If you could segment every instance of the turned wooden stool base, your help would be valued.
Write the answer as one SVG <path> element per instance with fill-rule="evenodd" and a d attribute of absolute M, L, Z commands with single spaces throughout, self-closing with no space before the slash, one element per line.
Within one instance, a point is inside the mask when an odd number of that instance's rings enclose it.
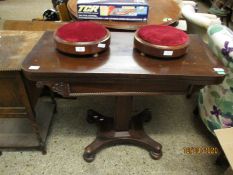
<path fill-rule="evenodd" d="M 118 131 L 114 129 L 114 119 L 109 117 L 106 117 L 92 110 L 88 110 L 87 121 L 90 123 L 96 123 L 99 127 L 99 131 L 98 131 L 96 139 L 89 145 L 85 148 L 85 151 L 83 155 L 84 160 L 88 162 L 92 162 L 95 158 L 96 153 L 100 151 L 101 149 L 106 147 L 111 146 L 118 144 L 131 144 L 142 147 L 148 150 L 150 154 L 150 156 L 154 159 L 159 159 L 162 155 L 162 150 L 161 152 L 162 147 L 159 143 L 150 138 L 145 132 L 143 128 L 143 122 L 147 122 L 151 120 L 151 115 L 150 111 L 147 109 L 137 115 L 132 117 L 129 123 L 129 130 L 123 131 Z"/>
<path fill-rule="evenodd" d="M 140 54 L 144 56 L 145 55 L 154 56 L 152 57 L 167 58 L 175 58 L 180 57 L 187 53 L 188 51 L 189 42 L 188 40 L 185 44 L 178 46 L 164 46 L 154 45 L 142 40 L 142 39 L 138 37 L 137 33 L 136 32 L 134 39 L 134 47 L 140 51 L 141 52 Z"/>
<path fill-rule="evenodd" d="M 54 34 L 55 44 L 56 49 L 63 53 L 75 55 L 93 55 L 94 57 L 98 57 L 98 53 L 102 52 L 108 49 L 110 44 L 110 32 L 108 32 L 106 36 L 102 39 L 94 42 L 79 42 L 74 43 L 65 41 L 55 35 Z"/>

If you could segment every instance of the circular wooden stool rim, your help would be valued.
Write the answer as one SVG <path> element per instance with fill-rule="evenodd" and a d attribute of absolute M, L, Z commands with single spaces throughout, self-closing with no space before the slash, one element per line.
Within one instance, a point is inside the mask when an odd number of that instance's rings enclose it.
<path fill-rule="evenodd" d="M 187 51 L 188 46 L 189 46 L 190 41 L 189 37 L 188 39 L 184 44 L 176 46 L 165 46 L 152 44 L 146 41 L 145 41 L 138 36 L 138 31 L 141 29 L 139 29 L 135 32 L 134 41 L 134 47 L 140 51 L 141 53 L 156 57 L 165 58 L 174 58 L 179 57 L 185 54 Z M 164 52 L 167 51 L 172 51 L 175 53 L 171 55 L 165 55 Z M 147 51 L 149 50 L 153 50 L 153 52 L 151 51 Z"/>
<path fill-rule="evenodd" d="M 68 45 L 77 46 L 85 46 L 98 44 L 106 41 L 109 39 L 110 39 L 111 34 L 110 33 L 108 29 L 106 29 L 107 33 L 104 37 L 98 40 L 89 42 L 75 42 L 67 41 L 63 39 L 56 35 L 58 28 L 54 33 L 54 38 L 57 42 Z"/>
<path fill-rule="evenodd" d="M 160 45 L 152 44 L 142 39 L 138 36 L 138 33 L 140 29 L 138 29 L 135 34 L 135 38 L 134 36 L 135 40 L 136 40 L 141 43 L 147 46 L 158 49 L 158 48 L 161 49 L 168 50 L 166 49 L 174 50 L 186 47 L 189 45 L 190 41 L 189 39 L 183 44 L 182 45 L 174 46 L 164 46 Z"/>
<path fill-rule="evenodd" d="M 84 55 L 95 55 L 108 49 L 110 44 L 111 33 L 110 33 L 108 29 L 105 29 L 107 32 L 105 36 L 98 40 L 90 42 L 73 42 L 62 39 L 58 36 L 57 37 L 56 32 L 58 31 L 54 32 L 53 38 L 54 36 L 55 45 L 56 49 L 66 54 L 79 55 L 79 56 Z M 79 49 L 81 50 L 78 50 Z"/>

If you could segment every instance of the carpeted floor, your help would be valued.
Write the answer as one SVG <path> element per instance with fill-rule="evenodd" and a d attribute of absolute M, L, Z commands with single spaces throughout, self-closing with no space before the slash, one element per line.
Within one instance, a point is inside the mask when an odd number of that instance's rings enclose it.
<path fill-rule="evenodd" d="M 51 175 L 64 174 L 104 175 L 131 174 L 141 174 L 152 175 L 156 174 L 193 175 L 219 175 L 223 173 L 223 169 L 214 164 L 217 156 L 204 154 L 200 155 L 189 155 L 184 153 L 184 147 L 203 147 L 214 146 L 200 120 L 192 115 L 194 103 L 194 99 L 187 100 L 184 96 L 158 96 L 156 97 L 136 97 L 134 107 L 137 111 L 149 107 L 152 111 L 153 117 L 152 121 L 145 125 L 145 129 L 152 138 L 163 144 L 163 157 L 159 160 L 152 160 L 146 150 L 132 146 L 117 146 L 108 148 L 97 154 L 95 161 L 91 163 L 86 163 L 82 157 L 84 147 L 88 145 L 95 137 L 96 127 L 87 123 L 85 119 L 87 109 L 92 108 L 101 112 L 106 115 L 111 116 L 114 108 L 114 98 L 110 97 L 81 97 L 76 100 L 70 100 L 58 99 L 58 111 L 54 118 L 50 136 L 48 139 L 47 155 L 43 155 L 39 152 L 3 152 L 0 165 L 0 174 L 5 175 L 20 174 L 24 175 L 41 174 Z"/>
<path fill-rule="evenodd" d="M 145 128 L 151 137 L 155 139 L 163 145 L 163 157 L 159 160 L 152 160 L 146 150 L 132 146 L 116 146 L 104 150 L 97 155 L 95 161 L 91 163 L 87 163 L 83 160 L 82 155 L 84 149 L 95 137 L 96 127 L 87 123 L 85 119 L 87 109 L 92 108 L 101 112 L 106 115 L 113 116 L 114 102 L 114 97 L 81 97 L 76 100 L 72 100 L 58 99 L 58 111 L 54 118 L 47 146 L 48 155 L 43 155 L 39 152 L 4 152 L 0 159 L 0 175 L 65 175 L 70 174 L 75 175 L 79 174 L 84 175 L 115 175 L 120 174 L 129 175 L 133 174 L 142 175 L 171 175 L 218 175 L 223 174 L 223 168 L 216 166 L 215 161 L 217 155 L 209 155 L 205 154 L 197 155 L 189 155 L 184 153 L 184 147 L 202 147 L 215 146 L 212 140 L 212 136 L 207 132 L 199 118 L 193 116 L 192 111 L 195 106 L 195 96 L 191 99 L 187 99 L 183 96 L 158 96 L 154 97 L 136 97 L 134 107 L 135 113 L 145 108 L 152 108 L 153 120 L 146 124 Z M 2 20 L 11 19 L 16 19 L 27 20 L 38 17 L 42 14 L 43 10 L 52 6 L 49 0 L 27 0 L 23 1 L 13 0 L 0 1 L 0 16 Z"/>

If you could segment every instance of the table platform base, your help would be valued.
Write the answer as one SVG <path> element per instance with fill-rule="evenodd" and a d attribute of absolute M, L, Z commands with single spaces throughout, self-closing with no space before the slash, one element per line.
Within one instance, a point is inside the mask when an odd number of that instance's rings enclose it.
<path fill-rule="evenodd" d="M 145 122 L 149 122 L 151 119 L 151 112 L 147 109 L 146 109 L 137 115 L 133 116 L 129 122 L 129 130 L 118 130 L 114 129 L 116 124 L 114 121 L 114 118 L 108 117 L 106 117 L 97 112 L 93 110 L 88 110 L 87 119 L 88 123 L 95 123 L 97 124 L 99 128 L 96 139 L 89 145 L 85 148 L 85 151 L 83 155 L 84 160 L 88 162 L 92 162 L 95 158 L 96 153 L 100 151 L 101 149 L 106 147 L 111 146 L 118 144 L 131 144 L 142 147 L 149 151 L 150 155 L 153 159 L 159 159 L 162 155 L 162 150 L 161 152 L 162 147 L 161 144 L 155 141 L 146 134 L 143 128 L 143 123 Z"/>

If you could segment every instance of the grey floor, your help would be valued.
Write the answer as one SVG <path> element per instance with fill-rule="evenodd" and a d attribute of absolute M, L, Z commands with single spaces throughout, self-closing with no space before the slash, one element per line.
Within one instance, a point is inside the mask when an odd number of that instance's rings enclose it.
<path fill-rule="evenodd" d="M 153 120 L 145 125 L 145 129 L 151 137 L 155 139 L 163 145 L 163 157 L 159 160 L 152 160 L 149 156 L 148 152 L 140 148 L 132 146 L 117 146 L 106 149 L 99 153 L 93 163 L 86 163 L 82 158 L 83 149 L 95 138 L 96 127 L 87 123 L 85 119 L 87 109 L 92 108 L 101 112 L 106 115 L 113 116 L 114 105 L 114 98 L 110 97 L 81 97 L 76 100 L 72 100 L 58 99 L 58 111 L 54 119 L 47 145 L 47 155 L 43 155 L 39 152 L 4 152 L 0 159 L 0 175 L 64 175 L 70 174 L 75 175 L 79 174 L 84 175 L 109 175 L 126 174 L 165 175 L 169 174 L 180 175 L 218 175 L 223 174 L 224 169 L 214 164 L 217 155 L 209 155 L 205 154 L 197 155 L 188 155 L 184 153 L 184 147 L 202 147 L 215 146 L 212 140 L 212 136 L 206 131 L 198 117 L 193 116 L 192 111 L 195 106 L 196 98 L 186 99 L 183 95 L 175 96 L 136 97 L 134 107 L 136 113 L 145 108 L 152 108 Z M 1 20 L 0 24 L 7 19 L 12 19 L 31 20 L 29 19 L 40 17 L 44 9 L 50 8 L 51 4 L 49 0 L 25 0 L 23 1 L 15 0 L 0 1 L 0 16 Z"/>

